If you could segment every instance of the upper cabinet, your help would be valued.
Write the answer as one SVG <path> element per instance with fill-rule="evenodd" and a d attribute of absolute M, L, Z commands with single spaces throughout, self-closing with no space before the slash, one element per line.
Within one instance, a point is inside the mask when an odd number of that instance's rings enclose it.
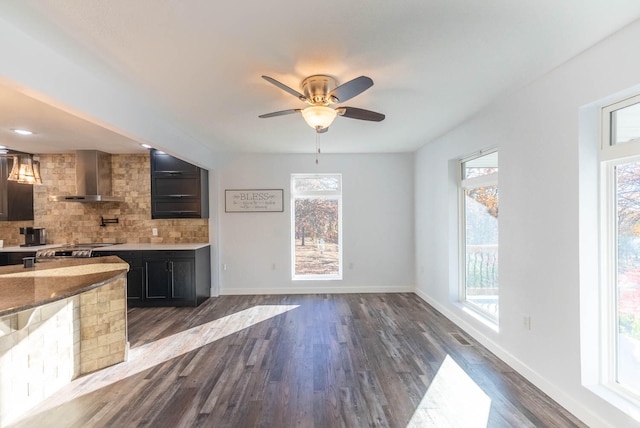
<path fill-rule="evenodd" d="M 34 220 L 33 195 L 33 185 L 29 184 L 23 184 L 7 180 L 13 164 L 13 159 L 5 157 L 0 157 L 0 221 L 15 221 Z"/>
<path fill-rule="evenodd" d="M 151 187 L 152 219 L 183 218 L 209 218 L 208 180 L 208 171 L 165 153 L 152 149 L 150 153 L 151 171 Z"/>

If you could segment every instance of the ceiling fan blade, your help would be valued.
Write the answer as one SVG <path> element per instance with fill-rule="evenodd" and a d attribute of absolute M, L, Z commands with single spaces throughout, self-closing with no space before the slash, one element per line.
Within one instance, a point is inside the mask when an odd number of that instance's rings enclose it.
<path fill-rule="evenodd" d="M 338 115 L 349 118 L 362 120 L 379 122 L 385 119 L 385 115 L 383 114 L 364 109 L 349 107 L 340 107 L 336 109 Z"/>
<path fill-rule="evenodd" d="M 262 118 L 269 118 L 273 117 L 286 115 L 295 113 L 301 111 L 301 109 L 289 109 L 287 110 L 279 111 L 260 115 L 257 117 Z"/>
<path fill-rule="evenodd" d="M 356 96 L 363 92 L 369 88 L 373 85 L 372 79 L 366 76 L 360 76 L 345 83 L 337 87 L 329 93 L 329 97 L 333 99 L 336 102 L 343 102 Z"/>
<path fill-rule="evenodd" d="M 262 74 L 262 78 L 283 90 L 294 96 L 298 98 L 302 101 L 306 101 L 307 98 L 302 94 L 297 91 L 270 77 Z"/>

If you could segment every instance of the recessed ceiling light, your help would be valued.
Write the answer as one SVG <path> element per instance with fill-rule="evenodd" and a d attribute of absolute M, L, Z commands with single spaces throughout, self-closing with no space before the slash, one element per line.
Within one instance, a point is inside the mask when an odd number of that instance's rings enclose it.
<path fill-rule="evenodd" d="M 152 147 L 150 145 L 146 144 L 141 144 L 141 146 L 147 149 L 151 149 Z"/>
<path fill-rule="evenodd" d="M 28 130 L 22 129 L 12 129 L 12 131 L 18 134 L 23 135 L 32 135 L 33 133 L 33 132 Z"/>

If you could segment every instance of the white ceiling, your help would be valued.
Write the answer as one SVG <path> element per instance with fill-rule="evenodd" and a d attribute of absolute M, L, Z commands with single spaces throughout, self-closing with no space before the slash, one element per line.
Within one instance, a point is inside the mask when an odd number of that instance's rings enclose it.
<path fill-rule="evenodd" d="M 315 133 L 298 114 L 259 120 L 259 114 L 305 106 L 301 101 L 259 78 L 264 73 L 299 91 L 299 83 L 311 74 L 329 74 L 342 83 L 364 74 L 372 78 L 375 86 L 344 104 L 387 114 L 384 122 L 376 123 L 338 117 L 327 133 L 320 136 L 323 152 L 410 152 L 457 126 L 499 96 L 528 83 L 640 17 L 639 0 L 406 0 L 398 3 L 386 0 L 361 0 L 216 2 L 208 0 L 22 0 L 0 2 L 0 17 L 94 74 L 129 87 L 157 108 L 156 114 L 175 124 L 183 132 L 214 151 L 293 153 L 314 152 Z M 7 87 L 0 88 L 0 143 L 40 154 L 87 148 L 100 148 L 122 153 L 139 151 L 136 135 L 112 127 L 104 117 L 78 118 Z M 7 130 L 21 125 L 37 130 L 35 138 L 18 140 Z M 46 79 L 47 68 L 44 64 L 41 71 Z"/>

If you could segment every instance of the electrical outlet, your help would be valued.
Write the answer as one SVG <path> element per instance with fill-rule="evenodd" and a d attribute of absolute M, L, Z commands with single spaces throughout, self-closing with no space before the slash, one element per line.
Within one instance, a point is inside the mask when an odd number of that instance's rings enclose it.
<path fill-rule="evenodd" d="M 523 327 L 527 330 L 531 330 L 531 317 L 528 315 L 524 315 L 523 318 Z"/>
<path fill-rule="evenodd" d="M 156 228 L 152 228 L 152 235 L 154 236 L 158 236 L 158 229 Z"/>

